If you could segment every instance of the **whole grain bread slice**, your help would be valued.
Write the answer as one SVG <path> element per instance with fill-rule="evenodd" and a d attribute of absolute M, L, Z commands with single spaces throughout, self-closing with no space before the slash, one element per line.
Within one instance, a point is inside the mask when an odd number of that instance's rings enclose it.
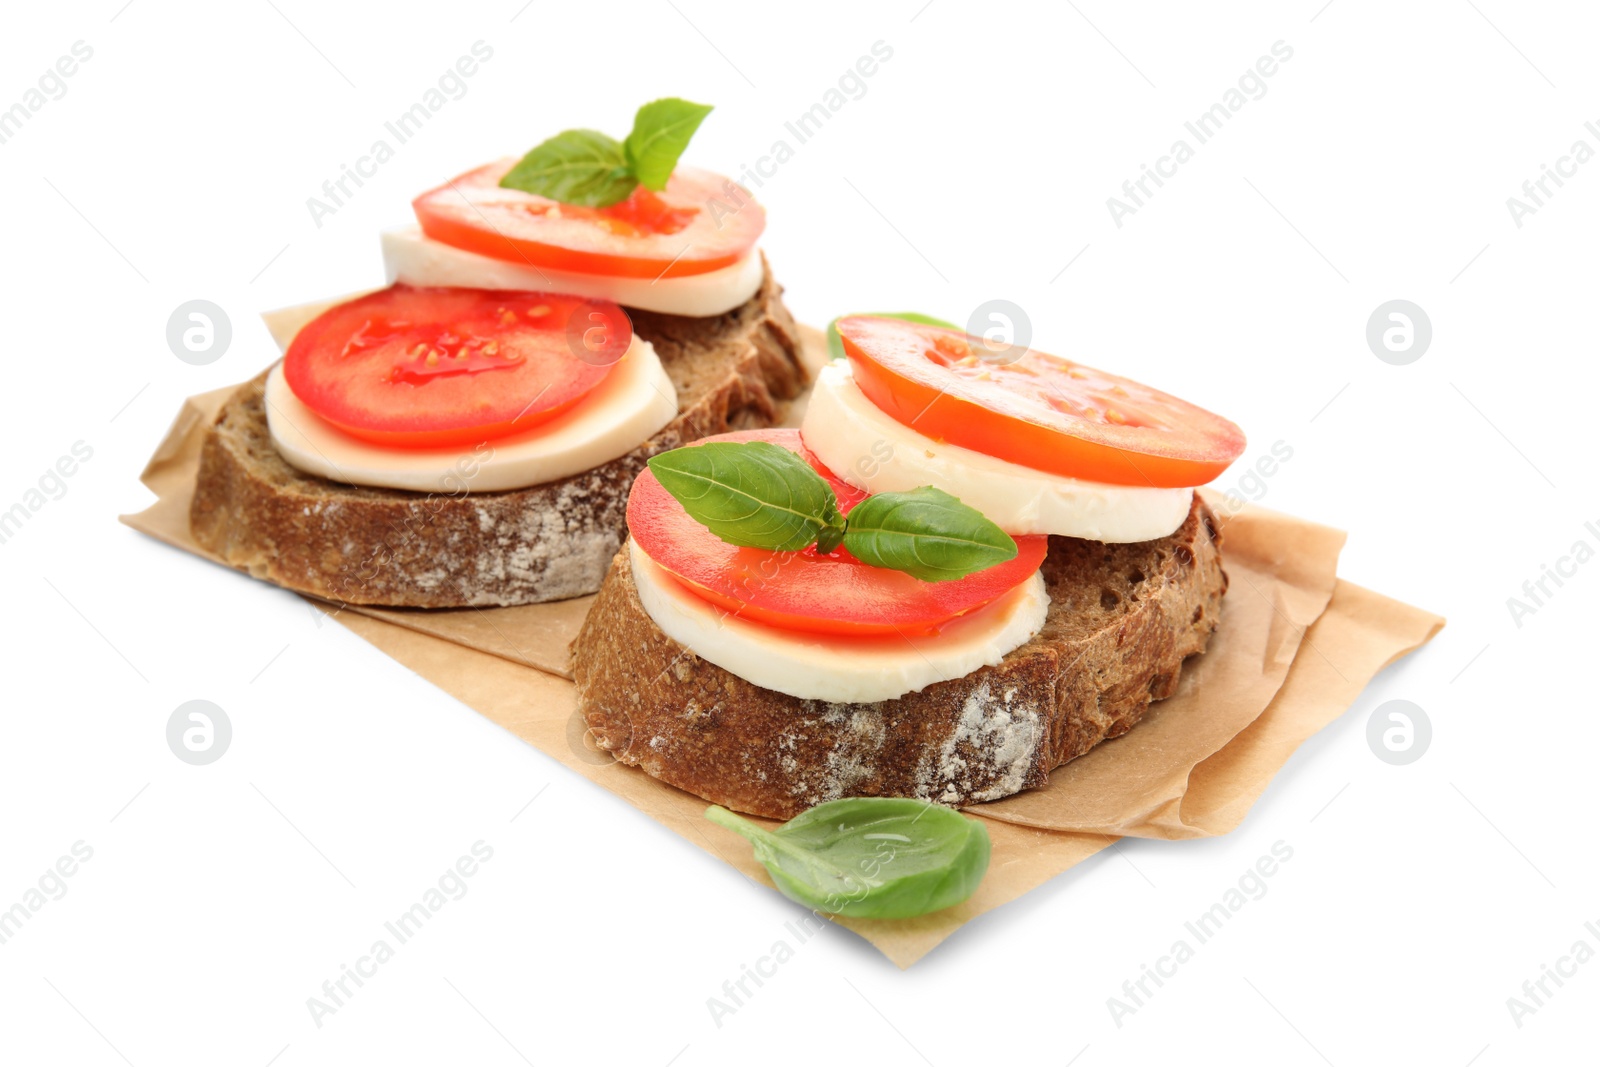
<path fill-rule="evenodd" d="M 594 593 L 626 535 L 625 510 L 629 488 L 649 457 L 715 433 L 775 425 L 808 382 L 799 333 L 769 269 L 760 290 L 745 304 L 719 317 L 691 318 L 629 309 L 636 334 L 652 343 L 678 393 L 679 415 L 662 430 L 628 454 L 579 475 L 523 489 L 491 493 L 424 493 L 346 485 L 303 473 L 283 461 L 270 440 L 264 404 L 265 371 L 226 402 L 203 443 L 190 520 L 195 541 L 233 566 L 282 586 L 337 602 L 423 608 L 530 604 Z"/>
<path fill-rule="evenodd" d="M 664 634 L 641 607 L 626 550 L 616 555 L 599 594 L 572 648 L 579 709 L 601 748 L 663 781 L 726 807 L 772 818 L 789 818 L 818 803 L 847 796 L 906 796 L 955 805 L 997 799 L 1044 783 L 1050 770 L 1131 729 L 1152 702 L 1174 692 L 1184 658 L 1203 651 L 1217 626 L 1227 583 L 1215 517 L 1198 495 L 1183 526 L 1171 536 L 1142 544 L 1111 544 L 1053 536 L 1042 569 L 1051 600 L 1043 630 L 996 665 L 883 703 L 855 704 L 803 700 L 756 686 L 699 657 Z"/>

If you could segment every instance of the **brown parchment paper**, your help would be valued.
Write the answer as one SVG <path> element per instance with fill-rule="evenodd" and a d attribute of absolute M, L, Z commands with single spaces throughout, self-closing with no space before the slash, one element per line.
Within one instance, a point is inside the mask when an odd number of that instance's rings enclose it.
<path fill-rule="evenodd" d="M 1136 729 L 1055 771 L 1049 787 L 973 808 L 992 818 L 1040 828 L 1163 838 L 1203 837 L 1208 832 L 1183 822 L 1182 805 L 1190 772 L 1256 720 L 1280 688 L 1303 643 L 1305 631 L 1322 615 L 1336 586 L 1335 564 L 1346 536 L 1341 532 L 1262 509 L 1245 509 L 1222 523 L 1224 566 L 1231 580 L 1219 628 L 1203 656 L 1186 664 L 1175 695 L 1154 705 Z M 1227 512 L 1219 499 L 1212 500 L 1220 515 Z"/>
<path fill-rule="evenodd" d="M 1224 521 L 1224 562 L 1231 582 L 1219 629 L 1206 653 L 1187 662 L 1176 694 L 1157 704 L 1134 730 L 1055 771 L 1046 787 L 967 810 L 985 819 L 993 842 L 991 867 L 976 895 L 960 906 L 912 920 L 835 920 L 865 938 L 902 968 L 920 959 L 969 920 L 1018 897 L 1127 835 L 1172 839 L 1215 835 L 1234 829 L 1298 745 L 1342 713 L 1380 669 L 1429 640 L 1444 624 L 1439 617 L 1336 578 L 1343 532 L 1247 505 Z M 704 801 L 616 763 L 593 747 L 577 711 L 566 655 L 592 597 L 512 608 L 426 611 L 323 605 L 337 620 L 410 669 L 586 778 L 614 792 L 674 831 L 762 884 L 772 884 L 741 838 L 703 820 Z M 189 535 L 188 512 L 204 430 L 232 390 L 228 388 L 189 398 L 141 477 L 158 500 L 122 522 L 157 539 L 210 559 Z M 266 316 L 281 344 L 325 304 Z M 810 357 L 823 359 L 820 333 L 805 330 Z"/>

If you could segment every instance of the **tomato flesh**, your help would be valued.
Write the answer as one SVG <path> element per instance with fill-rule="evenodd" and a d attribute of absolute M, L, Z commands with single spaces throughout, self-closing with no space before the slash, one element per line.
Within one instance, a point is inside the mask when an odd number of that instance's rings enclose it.
<path fill-rule="evenodd" d="M 1245 436 L 1234 423 L 1187 402 L 1131 380 L 1033 349 L 997 358 L 984 340 L 961 332 L 891 319 L 856 316 L 841 319 L 836 325 L 859 388 L 881 411 L 924 435 L 1039 470 L 1085 480 L 1124 485 L 1183 487 L 1203 485 L 1227 468 L 1245 449 Z"/>
<path fill-rule="evenodd" d="M 627 519 L 631 536 L 652 560 L 700 597 L 746 619 L 794 631 L 855 636 L 932 635 L 953 619 L 982 608 L 1034 575 L 1045 557 L 1048 539 L 1044 536 L 1017 536 L 1018 554 L 1013 559 L 959 579 L 929 583 L 905 573 L 862 563 L 841 546 L 829 555 L 819 555 L 814 545 L 795 554 L 728 545 L 692 518 L 647 469 L 638 476 L 630 494 Z M 829 482 L 837 497 L 840 511 L 846 514 L 868 495 L 838 479 L 804 446 L 796 429 L 765 429 L 724 434 L 699 441 L 768 441 L 798 453 Z"/>
<path fill-rule="evenodd" d="M 475 169 L 417 198 L 412 205 L 424 234 L 435 240 L 495 259 L 572 272 L 629 277 L 688 277 L 733 265 L 751 251 L 766 225 L 764 210 L 739 188 L 717 174 L 687 167 L 677 167 L 664 190 L 656 193 L 639 185 L 628 199 L 605 208 L 582 207 L 499 186 L 499 181 L 516 161 L 504 160 Z"/>
<path fill-rule="evenodd" d="M 285 356 L 284 375 L 295 396 L 321 417 L 352 436 L 394 448 L 436 448 L 470 444 L 521 432 L 572 408 L 603 381 L 632 340 L 631 323 L 616 304 L 557 294 L 397 285 L 330 308 L 297 333 Z"/>

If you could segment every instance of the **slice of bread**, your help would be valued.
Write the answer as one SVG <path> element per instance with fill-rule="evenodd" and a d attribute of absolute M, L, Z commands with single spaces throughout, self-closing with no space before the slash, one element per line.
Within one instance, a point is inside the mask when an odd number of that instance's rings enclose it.
<path fill-rule="evenodd" d="M 270 440 L 263 399 L 265 373 L 241 387 L 222 409 L 204 441 L 190 519 L 195 541 L 241 570 L 288 588 L 338 602 L 424 608 L 530 604 L 594 593 L 626 535 L 625 510 L 629 488 L 649 457 L 716 433 L 775 425 L 808 382 L 798 328 L 781 300 L 781 289 L 767 270 L 761 289 L 747 303 L 719 317 L 691 318 L 629 309 L 636 334 L 652 343 L 678 393 L 679 415 L 661 431 L 628 454 L 580 475 L 523 489 L 495 493 L 435 494 L 353 486 L 302 473 L 282 460 Z"/>
<path fill-rule="evenodd" d="M 663 781 L 731 809 L 785 820 L 823 801 L 852 796 L 907 796 L 955 805 L 998 799 L 1044 783 L 1051 770 L 1133 727 L 1152 701 L 1173 693 L 1184 658 L 1203 651 L 1217 626 L 1226 585 L 1216 519 L 1198 495 L 1182 528 L 1160 541 L 1115 545 L 1053 536 L 1042 569 L 1051 601 L 1043 631 L 992 667 L 878 704 L 837 704 L 800 699 L 755 686 L 687 650 L 661 631 L 641 607 L 626 551 L 618 554 L 572 649 L 579 708 L 600 747 Z"/>

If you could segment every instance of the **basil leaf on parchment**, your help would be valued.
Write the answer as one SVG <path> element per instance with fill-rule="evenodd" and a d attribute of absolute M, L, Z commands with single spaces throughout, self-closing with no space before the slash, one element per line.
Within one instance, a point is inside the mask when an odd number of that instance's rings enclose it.
<path fill-rule="evenodd" d="M 676 449 L 648 459 L 649 469 L 692 518 L 728 544 L 779 551 L 798 551 L 844 525 L 833 492 L 825 480 L 798 454 L 768 441 L 715 442 Z"/>
<path fill-rule="evenodd" d="M 1018 551 L 1015 541 L 983 514 L 942 490 L 926 486 L 909 491 L 881 493 L 868 497 L 850 511 L 843 544 L 852 555 L 870 565 L 903 571 L 925 581 L 953 580 L 1015 558 Z"/>
<path fill-rule="evenodd" d="M 955 810 L 912 798 L 865 797 L 835 800 L 818 805 L 770 831 L 717 805 L 707 809 L 706 818 L 747 838 L 780 891 L 791 900 L 824 913 L 869 918 L 907 918 L 947 908 L 971 897 L 987 869 L 991 848 L 988 833 L 980 821 L 966 818 Z"/>

